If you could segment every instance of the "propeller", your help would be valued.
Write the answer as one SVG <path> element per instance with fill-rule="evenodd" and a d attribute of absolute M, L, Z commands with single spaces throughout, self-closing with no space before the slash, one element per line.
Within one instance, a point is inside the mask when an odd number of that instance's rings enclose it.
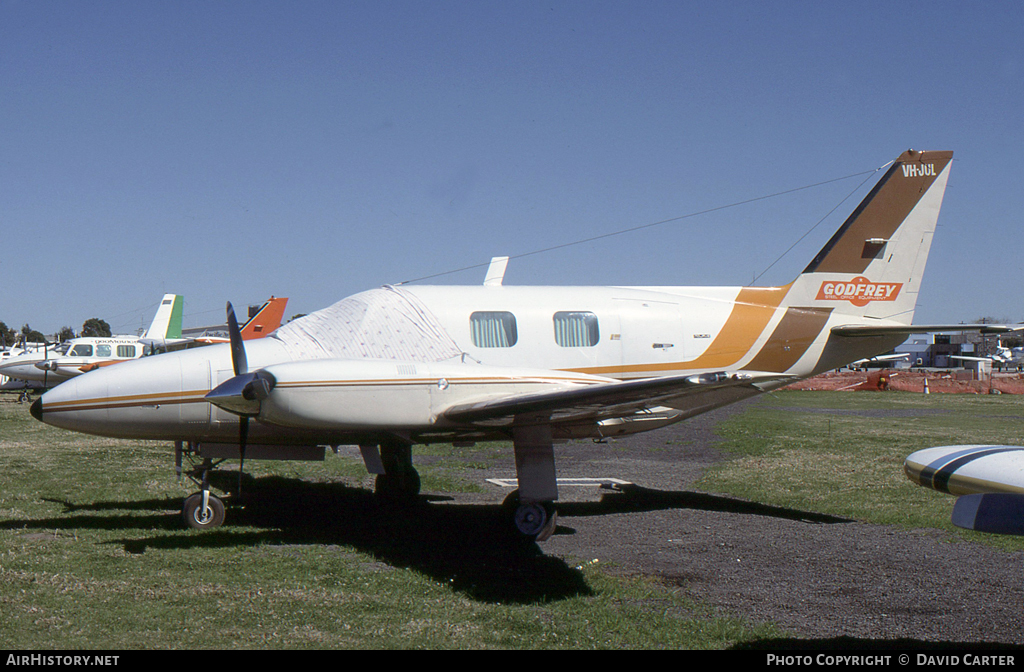
<path fill-rule="evenodd" d="M 239 449 L 240 459 L 239 482 L 239 496 L 241 493 L 241 483 L 249 431 L 249 419 L 260 415 L 261 401 L 267 398 L 276 384 L 276 380 L 270 373 L 260 370 L 249 372 L 246 351 L 232 304 L 228 302 L 226 308 L 227 321 L 230 340 L 230 351 L 234 376 L 216 387 L 204 396 L 207 401 L 227 411 L 239 416 Z"/>
<path fill-rule="evenodd" d="M 47 388 L 48 376 L 49 371 L 51 370 L 51 366 L 48 360 L 49 347 L 48 346 L 49 344 L 44 340 L 43 346 L 44 352 L 44 367 L 43 388 L 44 392 Z"/>
<path fill-rule="evenodd" d="M 267 398 L 276 381 L 269 373 L 263 371 L 249 372 L 247 358 L 244 344 L 232 304 L 228 302 L 226 308 L 233 371 L 235 376 L 210 392 L 206 398 L 216 405 L 240 416 L 239 423 L 239 450 L 240 458 L 239 481 L 239 496 L 241 496 L 242 480 L 249 430 L 249 419 L 258 415 L 261 401 Z"/>

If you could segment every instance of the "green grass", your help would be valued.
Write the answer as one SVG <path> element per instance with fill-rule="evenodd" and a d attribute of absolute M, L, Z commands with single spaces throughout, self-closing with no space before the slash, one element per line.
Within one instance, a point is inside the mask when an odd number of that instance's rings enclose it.
<path fill-rule="evenodd" d="M 330 454 L 323 463 L 250 461 L 245 484 L 251 503 L 243 510 L 230 510 L 228 524 L 217 530 L 193 533 L 180 525 L 181 499 L 196 488 L 175 481 L 170 444 L 115 440 L 68 433 L 33 421 L 24 406 L 0 396 L 0 639 L 8 649 L 331 648 L 722 648 L 786 633 L 717 616 L 677 586 L 650 579 L 623 579 L 602 565 L 562 559 L 512 542 L 499 506 L 448 505 L 442 499 L 411 509 L 381 507 L 370 494 L 372 483 L 356 454 Z M 778 391 L 718 427 L 731 458 L 708 473 L 698 488 L 758 502 L 871 522 L 948 530 L 950 540 L 971 539 L 1013 550 L 1024 549 L 1024 540 L 955 530 L 948 520 L 954 498 L 913 485 L 903 476 L 902 461 L 911 452 L 929 446 L 972 442 L 1020 443 L 1024 406 L 1013 396 L 886 394 Z M 426 492 L 479 491 L 484 474 L 510 467 L 510 447 L 484 443 L 470 450 L 431 445 L 415 453 Z M 907 417 L 858 415 L 893 408 Z"/>
<path fill-rule="evenodd" d="M 499 507 L 434 504 L 404 510 L 378 506 L 367 488 L 370 482 L 357 456 L 330 454 L 324 463 L 250 462 L 244 488 L 255 497 L 244 510 L 230 510 L 228 524 L 217 530 L 193 533 L 180 524 L 181 499 L 196 488 L 175 481 L 171 446 L 165 443 L 114 440 L 68 433 L 31 420 L 27 407 L 2 399 L 0 408 L 0 639 L 7 649 L 434 648 L 717 648 L 781 634 L 771 627 L 751 627 L 739 620 L 715 617 L 678 587 L 651 580 L 614 577 L 597 565 L 562 560 L 512 542 Z M 486 445 L 468 453 L 435 446 L 424 451 L 423 483 L 468 490 L 478 487 L 479 474 L 508 452 Z"/>
<path fill-rule="evenodd" d="M 944 529 L 959 538 L 980 541 L 1010 550 L 1024 549 L 1024 539 L 964 531 L 952 526 L 950 516 L 955 498 L 915 485 L 903 473 L 903 460 L 914 451 L 933 446 L 976 443 L 1021 444 L 1024 439 L 1024 406 L 1019 397 L 957 394 L 876 393 L 779 391 L 765 396 L 759 405 L 719 426 L 717 432 L 727 440 L 719 445 L 736 457 L 712 470 L 697 484 L 701 489 L 728 494 L 755 501 L 884 524 Z M 871 411 L 899 411 L 900 417 L 884 417 Z"/>

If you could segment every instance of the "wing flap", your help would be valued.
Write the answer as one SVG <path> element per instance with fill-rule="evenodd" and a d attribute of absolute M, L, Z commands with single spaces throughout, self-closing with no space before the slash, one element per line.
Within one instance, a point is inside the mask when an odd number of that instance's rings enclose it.
<path fill-rule="evenodd" d="M 619 418 L 656 408 L 668 408 L 686 412 L 698 408 L 713 407 L 759 393 L 759 385 L 792 378 L 775 373 L 732 373 L 718 372 L 691 375 L 662 377 L 638 380 L 601 383 L 549 392 L 532 393 L 457 405 L 447 409 L 443 414 L 446 419 L 458 423 L 512 424 L 516 416 L 548 416 L 553 424 L 589 418 L 598 421 L 611 418 Z"/>

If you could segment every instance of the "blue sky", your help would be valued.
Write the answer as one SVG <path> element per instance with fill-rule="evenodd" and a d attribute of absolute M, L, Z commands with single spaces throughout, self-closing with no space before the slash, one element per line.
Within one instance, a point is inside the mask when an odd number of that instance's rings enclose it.
<path fill-rule="evenodd" d="M 1023 321 L 1020 238 L 1024 109 L 1024 4 L 1013 2 L 496 2 L 314 2 L 93 2 L 0 0 L 0 320 L 50 333 L 98 316 L 124 334 L 148 324 L 163 292 L 184 294 L 186 327 L 222 321 L 224 302 L 259 303 L 272 294 L 291 297 L 287 315 L 315 310 L 353 293 L 660 221 L 878 168 L 908 148 L 955 150 L 955 161 L 914 322 L 967 322 L 981 316 Z M 730 285 L 787 283 L 801 270 L 872 185 L 861 177 L 511 261 L 505 284 Z M 432 279 L 432 283 L 479 284 L 484 267 Z M 835 212 L 780 261 L 779 256 L 847 197 Z"/>

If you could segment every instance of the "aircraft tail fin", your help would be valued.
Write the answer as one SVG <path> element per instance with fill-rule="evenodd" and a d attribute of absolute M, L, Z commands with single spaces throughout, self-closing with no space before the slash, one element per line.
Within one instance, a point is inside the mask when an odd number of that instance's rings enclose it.
<path fill-rule="evenodd" d="M 150 326 L 142 338 L 153 341 L 163 341 L 182 338 L 182 327 L 183 297 L 175 294 L 165 294 Z"/>
<path fill-rule="evenodd" d="M 920 151 L 908 150 L 898 157 L 870 192 L 792 285 L 785 300 L 786 304 L 868 318 L 882 319 L 904 324 L 911 323 L 924 269 L 948 179 L 953 153 L 949 151 Z"/>
<path fill-rule="evenodd" d="M 248 340 L 260 338 L 268 335 L 279 327 L 288 301 L 288 297 L 271 297 L 241 328 L 242 340 Z"/>

